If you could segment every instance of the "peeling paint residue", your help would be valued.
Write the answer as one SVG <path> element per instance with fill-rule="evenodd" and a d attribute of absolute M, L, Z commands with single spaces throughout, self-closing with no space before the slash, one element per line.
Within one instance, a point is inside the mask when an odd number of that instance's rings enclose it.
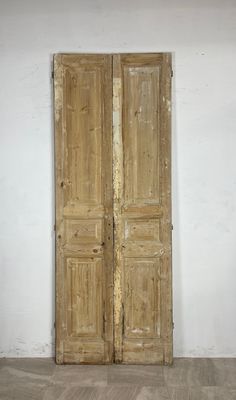
<path fill-rule="evenodd" d="M 54 73 L 55 77 L 54 82 L 54 98 L 55 118 L 55 122 L 59 122 L 63 101 L 63 89 L 62 85 L 63 79 L 63 67 L 58 57 L 55 57 L 54 62 Z"/>
<path fill-rule="evenodd" d="M 121 273 L 121 246 L 120 239 L 121 223 L 120 218 L 122 191 L 122 177 L 121 173 L 122 163 L 122 147 L 121 124 L 121 85 L 121 78 L 114 78 L 113 83 L 113 179 L 114 201 L 114 220 L 115 224 L 114 229 L 115 233 L 114 262 L 114 313 L 115 335 L 114 341 L 115 347 L 118 351 L 121 347 L 119 331 L 121 324 L 122 302 Z"/>

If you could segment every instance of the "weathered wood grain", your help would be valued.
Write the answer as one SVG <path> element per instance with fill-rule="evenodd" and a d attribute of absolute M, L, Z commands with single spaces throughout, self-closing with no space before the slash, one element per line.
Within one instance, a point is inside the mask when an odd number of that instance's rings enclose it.
<path fill-rule="evenodd" d="M 171 90 L 171 55 L 166 53 L 147 54 L 95 55 L 58 54 L 54 59 L 55 82 L 54 87 L 55 116 L 56 203 L 56 363 L 111 363 L 114 358 L 115 363 L 172 364 L 172 347 L 171 224 L 170 134 Z M 113 246 L 113 219 L 115 241 Z"/>
<path fill-rule="evenodd" d="M 55 111 L 56 187 L 56 357 L 57 363 L 110 363 L 113 358 L 113 221 L 112 198 L 112 57 L 108 55 L 68 55 L 58 54 L 54 59 L 55 82 L 54 87 Z"/>
<path fill-rule="evenodd" d="M 115 362 L 152 364 L 159 363 L 171 364 L 172 360 L 172 308 L 171 285 L 171 207 L 170 154 L 171 55 L 161 54 L 125 54 L 113 56 L 113 159 L 114 181 L 115 254 L 114 299 L 114 330 Z"/>
<path fill-rule="evenodd" d="M 122 277 L 123 261 L 121 253 L 122 241 L 123 222 L 120 217 L 124 194 L 123 173 L 123 152 L 122 131 L 121 127 L 122 121 L 122 87 L 121 74 L 120 55 L 114 55 L 113 58 L 113 201 L 114 223 L 114 293 L 114 361 L 117 363 L 122 362 L 122 344 L 123 322 L 123 304 L 122 281 Z"/>

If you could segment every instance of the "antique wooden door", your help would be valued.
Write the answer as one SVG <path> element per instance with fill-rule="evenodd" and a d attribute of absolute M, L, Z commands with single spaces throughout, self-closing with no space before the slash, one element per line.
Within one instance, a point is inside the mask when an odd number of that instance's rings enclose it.
<path fill-rule="evenodd" d="M 171 226 L 170 159 L 170 101 L 171 61 L 169 53 L 151 54 L 93 55 L 55 55 L 54 62 L 56 177 L 56 358 L 58 363 L 136 363 L 147 364 L 172 362 L 172 309 L 171 286 Z"/>
<path fill-rule="evenodd" d="M 105 363 L 112 362 L 113 356 L 113 226 L 112 195 L 112 57 L 108 55 L 56 55 L 54 61 L 55 86 L 56 170 L 56 329 L 56 359 L 58 363 Z"/>
<path fill-rule="evenodd" d="M 170 93 L 171 67 L 169 54 L 126 54 L 113 56 L 113 119 L 114 181 L 115 260 L 114 279 L 114 331 L 115 361 L 127 363 L 171 363 L 172 355 L 171 243 L 171 230 L 170 157 Z"/>

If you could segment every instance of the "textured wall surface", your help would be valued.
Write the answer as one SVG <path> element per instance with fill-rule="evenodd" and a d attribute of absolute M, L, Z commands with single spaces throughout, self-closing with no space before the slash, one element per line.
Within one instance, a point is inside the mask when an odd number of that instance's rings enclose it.
<path fill-rule="evenodd" d="M 0 207 L 0 356 L 48 356 L 54 353 L 54 222 L 52 92 L 50 77 L 52 54 L 56 52 L 146 52 L 173 51 L 173 218 L 174 228 L 173 237 L 174 343 L 176 356 L 236 356 L 236 242 L 236 115 L 235 111 L 236 97 L 236 2 L 228 0 L 163 1 L 157 0 L 136 1 L 80 0 L 34 1 L 0 0 L 0 48 L 1 52 L 0 75 L 0 182 L 1 186 Z"/>

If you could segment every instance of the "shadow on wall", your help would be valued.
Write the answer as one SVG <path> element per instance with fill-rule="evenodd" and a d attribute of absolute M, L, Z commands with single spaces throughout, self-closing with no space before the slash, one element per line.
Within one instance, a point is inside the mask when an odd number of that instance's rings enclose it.
<path fill-rule="evenodd" d="M 181 248 L 180 244 L 181 242 L 179 204 L 178 165 L 178 138 L 177 125 L 176 98 L 176 60 L 175 53 L 172 51 L 172 68 L 174 73 L 172 80 L 172 222 L 174 227 L 172 235 L 172 258 L 173 288 L 173 313 L 174 329 L 173 333 L 174 341 L 174 357 L 184 353 L 184 332 L 182 308 L 182 283 L 181 260 Z"/>
<path fill-rule="evenodd" d="M 54 147 L 54 86 L 52 81 L 51 86 L 51 160 L 52 164 L 51 173 L 51 181 L 53 190 L 52 191 L 51 202 L 51 206 L 52 214 L 51 212 L 52 220 L 52 225 L 53 229 L 52 234 L 52 271 L 53 276 L 52 277 L 52 294 L 51 301 L 52 299 L 51 310 L 52 313 L 51 318 L 52 324 L 51 333 L 53 346 L 52 350 L 53 352 L 53 356 L 55 356 L 55 298 L 55 177 L 54 162 L 55 158 Z M 52 80 L 51 75 L 53 68 L 53 54 L 50 55 L 49 66 L 50 70 L 49 71 L 50 80 Z"/>

